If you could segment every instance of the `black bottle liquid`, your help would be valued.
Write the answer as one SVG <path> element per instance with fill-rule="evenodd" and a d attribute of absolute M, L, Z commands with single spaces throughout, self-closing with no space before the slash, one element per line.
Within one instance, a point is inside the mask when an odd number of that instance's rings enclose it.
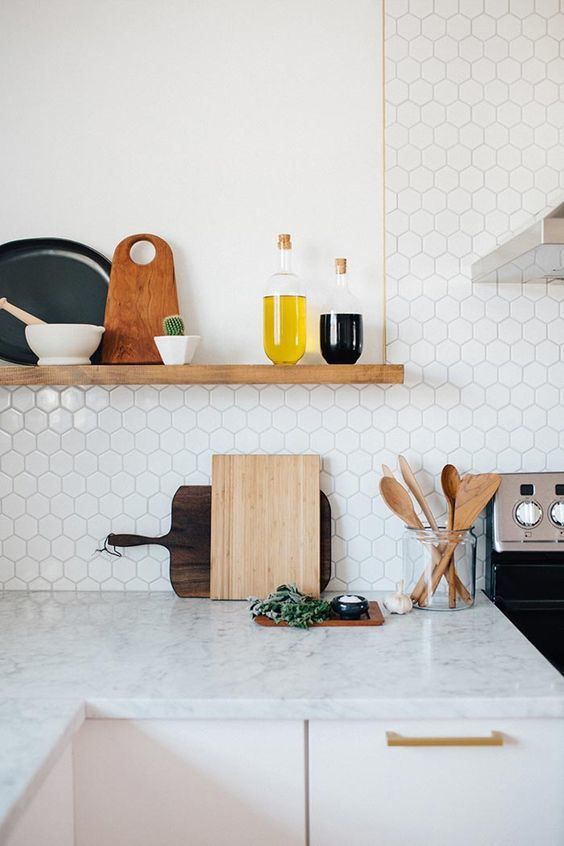
<path fill-rule="evenodd" d="M 332 312 L 320 315 L 320 340 L 321 352 L 326 362 L 330 364 L 355 364 L 362 352 L 363 342 L 363 319 L 360 313 L 336 313 Z"/>
<path fill-rule="evenodd" d="M 329 305 L 320 316 L 320 342 L 321 352 L 326 362 L 330 364 L 355 364 L 362 352 L 363 342 L 363 319 L 358 300 L 348 291 L 346 259 L 336 259 L 336 279 Z"/>

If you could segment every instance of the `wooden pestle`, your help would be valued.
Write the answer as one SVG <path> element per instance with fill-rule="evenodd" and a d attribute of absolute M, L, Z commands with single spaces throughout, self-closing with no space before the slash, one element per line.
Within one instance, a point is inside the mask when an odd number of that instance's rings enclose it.
<path fill-rule="evenodd" d="M 3 309 L 27 325 L 45 324 L 45 321 L 42 320 L 20 308 L 10 303 L 4 296 L 3 298 L 0 298 L 0 309 Z"/>

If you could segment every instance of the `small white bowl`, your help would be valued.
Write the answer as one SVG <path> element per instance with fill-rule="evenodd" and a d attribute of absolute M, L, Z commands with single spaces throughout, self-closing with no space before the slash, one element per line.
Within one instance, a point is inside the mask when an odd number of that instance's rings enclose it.
<path fill-rule="evenodd" d="M 164 365 L 175 365 L 190 364 L 192 360 L 200 340 L 201 336 L 192 335 L 180 336 L 155 336 L 154 339 Z"/>
<path fill-rule="evenodd" d="M 97 350 L 105 327 L 88 324 L 33 324 L 26 327 L 25 334 L 28 345 L 37 356 L 39 365 L 86 365 L 91 364 L 90 357 Z"/>

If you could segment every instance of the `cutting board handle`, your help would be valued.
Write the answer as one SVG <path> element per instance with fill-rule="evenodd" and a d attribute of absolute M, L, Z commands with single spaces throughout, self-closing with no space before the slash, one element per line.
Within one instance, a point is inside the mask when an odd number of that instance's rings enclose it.
<path fill-rule="evenodd" d="M 150 266 L 156 260 L 160 263 L 164 261 L 173 262 L 172 250 L 166 241 L 158 236 L 147 233 L 141 233 L 125 237 L 116 247 L 113 256 L 112 263 L 130 263 L 142 268 Z M 140 265 L 131 258 L 131 250 L 134 245 L 144 241 L 150 242 L 155 250 L 155 256 L 146 264 Z"/>
<path fill-rule="evenodd" d="M 126 547 L 150 544 L 163 545 L 166 541 L 167 535 L 157 538 L 131 534 L 109 534 L 106 540 L 106 543 L 115 547 Z"/>

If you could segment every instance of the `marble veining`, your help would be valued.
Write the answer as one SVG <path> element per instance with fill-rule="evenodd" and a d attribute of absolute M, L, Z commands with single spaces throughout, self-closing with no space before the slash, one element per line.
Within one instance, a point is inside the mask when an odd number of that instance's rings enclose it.
<path fill-rule="evenodd" d="M 564 680 L 484 596 L 473 609 L 455 613 L 414 612 L 404 617 L 386 615 L 386 625 L 372 629 L 320 629 L 305 631 L 263 629 L 250 620 L 245 603 L 182 599 L 170 594 L 18 593 L 0 593 L 0 745 L 0 837 L 6 832 L 72 734 L 85 718 L 363 719 L 564 717 Z"/>

